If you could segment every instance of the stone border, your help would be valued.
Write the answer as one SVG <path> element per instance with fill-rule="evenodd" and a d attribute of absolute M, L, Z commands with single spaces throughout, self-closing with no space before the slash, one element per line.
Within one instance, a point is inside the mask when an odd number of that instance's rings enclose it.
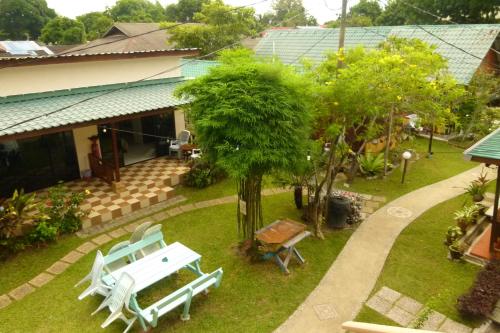
<path fill-rule="evenodd" d="M 440 313 L 430 309 L 417 301 L 390 288 L 384 286 L 365 303 L 366 306 L 390 319 L 403 327 L 408 327 L 415 324 L 421 317 L 423 321 L 421 329 L 432 331 L 437 331 L 447 333 L 479 333 L 484 331 L 484 327 L 489 323 L 484 323 L 481 327 L 474 329 L 453 320 Z"/>
<path fill-rule="evenodd" d="M 15 301 L 19 301 L 29 294 L 40 288 L 49 282 L 55 277 L 63 273 L 65 270 L 84 256 L 101 246 L 108 243 L 112 240 L 133 232 L 137 226 L 147 221 L 160 222 L 177 215 L 199 209 L 237 202 L 237 196 L 234 195 L 215 199 L 182 205 L 169 209 L 164 208 L 186 200 L 183 196 L 178 196 L 166 201 L 165 204 L 152 206 L 142 209 L 116 220 L 105 227 L 101 226 L 83 232 L 79 231 L 76 235 L 82 238 L 95 237 L 79 246 L 74 250 L 71 251 L 44 271 L 29 281 L 3 295 L 0 295 L 0 310 Z M 385 198 L 362 194 L 361 195 L 364 201 L 363 212 L 365 217 L 374 212 L 376 207 L 385 200 Z M 262 196 L 268 196 L 285 193 L 293 190 L 286 188 L 272 188 L 262 190 Z M 119 227 L 106 233 L 101 232 L 117 227 Z M 125 226 L 123 225 L 132 221 L 135 221 Z M 143 214 L 150 214 L 146 216 Z M 101 233 L 97 236 L 94 235 Z"/>

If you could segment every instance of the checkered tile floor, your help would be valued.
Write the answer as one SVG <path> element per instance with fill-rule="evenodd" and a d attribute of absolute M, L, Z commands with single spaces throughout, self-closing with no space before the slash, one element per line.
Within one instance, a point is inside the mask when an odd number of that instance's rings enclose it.
<path fill-rule="evenodd" d="M 82 204 L 81 208 L 89 213 L 82 224 L 84 228 L 107 222 L 136 210 L 150 206 L 173 197 L 175 191 L 172 187 L 180 183 L 183 175 L 190 169 L 183 162 L 176 160 L 171 160 L 163 158 L 157 158 L 132 165 L 120 169 L 122 189 L 119 194 L 112 191 L 111 186 L 96 177 L 89 180 L 78 180 L 65 183 L 69 190 L 82 192 L 88 189 L 91 193 Z"/>

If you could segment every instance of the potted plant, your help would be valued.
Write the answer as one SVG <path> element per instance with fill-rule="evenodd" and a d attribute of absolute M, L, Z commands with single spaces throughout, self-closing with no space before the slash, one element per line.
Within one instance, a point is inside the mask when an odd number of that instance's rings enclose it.
<path fill-rule="evenodd" d="M 449 245 L 453 244 L 453 242 L 459 239 L 463 234 L 463 233 L 460 227 L 458 226 L 449 226 L 447 232 L 446 237 L 445 244 L 449 246 Z"/>
<path fill-rule="evenodd" d="M 461 209 L 455 212 L 455 219 L 462 232 L 462 233 L 466 233 L 467 228 L 470 224 L 474 223 L 479 212 L 479 207 L 475 204 L 471 204 L 473 205 L 465 206 Z"/>
<path fill-rule="evenodd" d="M 461 258 L 463 255 L 463 249 L 461 245 L 458 240 L 456 240 L 450 245 L 449 246 L 449 250 L 450 256 L 452 260 L 456 260 L 461 259 Z"/>
<path fill-rule="evenodd" d="M 479 202 L 483 200 L 484 199 L 484 195 L 486 191 L 488 179 L 487 181 L 487 173 L 483 170 L 481 173 L 478 178 L 471 182 L 467 188 L 466 187 L 466 192 L 471 195 L 474 202 Z"/>

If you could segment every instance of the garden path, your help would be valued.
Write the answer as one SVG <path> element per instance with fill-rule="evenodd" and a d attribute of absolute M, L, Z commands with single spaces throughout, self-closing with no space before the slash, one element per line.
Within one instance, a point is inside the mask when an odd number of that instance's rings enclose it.
<path fill-rule="evenodd" d="M 425 211 L 438 204 L 464 193 L 464 188 L 481 173 L 482 166 L 478 166 L 448 179 L 426 186 L 402 196 L 385 205 L 367 218 L 351 237 L 319 284 L 314 290 L 285 323 L 283 323 L 274 333 L 312 332 L 316 333 L 325 332 L 343 332 L 341 324 L 354 318 L 368 298 L 381 272 L 387 257 L 397 237 L 403 229 Z M 489 172 L 489 177 L 493 178 L 494 172 Z"/>

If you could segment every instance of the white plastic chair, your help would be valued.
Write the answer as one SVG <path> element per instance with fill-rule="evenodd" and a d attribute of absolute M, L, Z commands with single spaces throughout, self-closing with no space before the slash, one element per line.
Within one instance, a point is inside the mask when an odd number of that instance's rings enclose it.
<path fill-rule="evenodd" d="M 78 298 L 80 300 L 90 295 L 100 294 L 104 296 L 108 296 L 111 288 L 102 282 L 102 276 L 104 268 L 104 258 L 100 250 L 98 250 L 96 256 L 91 272 L 75 285 L 74 287 L 77 287 L 83 283 L 87 281 L 91 282 L 89 286 L 86 290 L 82 292 Z"/>
<path fill-rule="evenodd" d="M 162 248 L 167 246 L 167 245 L 164 240 L 155 243 L 147 246 L 141 249 L 140 252 L 141 253 L 140 257 L 143 257 L 148 255 Z M 155 234 L 156 233 L 161 233 L 162 224 L 157 224 L 152 226 L 145 231 L 142 239 L 146 239 L 151 235 Z"/>
<path fill-rule="evenodd" d="M 128 273 L 123 273 L 109 295 L 92 314 L 93 315 L 106 307 L 108 307 L 111 313 L 106 320 L 102 323 L 101 327 L 106 328 L 110 324 L 117 319 L 123 320 L 127 325 L 124 333 L 128 332 L 137 318 L 136 313 L 129 308 L 129 304 L 135 281 Z M 123 312 L 124 306 L 133 316 L 131 319 L 127 318 Z"/>
<path fill-rule="evenodd" d="M 145 231 L 151 226 L 152 222 L 151 222 L 148 221 L 143 223 L 137 227 L 136 228 L 132 234 L 129 240 L 130 244 L 136 243 L 142 239 Z"/>
<path fill-rule="evenodd" d="M 110 273 L 114 271 L 127 265 L 128 264 L 127 259 L 128 258 L 121 258 L 121 259 L 110 263 L 104 266 L 104 269 L 109 273 Z M 130 245 L 130 241 L 123 241 L 116 244 L 109 250 L 107 255 L 109 255 Z"/>
<path fill-rule="evenodd" d="M 191 159 L 196 159 L 201 158 L 202 153 L 201 150 L 202 149 L 192 149 L 192 152 L 190 156 Z"/>
<path fill-rule="evenodd" d="M 182 130 L 179 135 L 179 136 L 177 140 L 173 140 L 170 142 L 169 151 L 169 155 L 171 155 L 172 151 L 176 152 L 178 155 L 182 145 L 187 144 L 189 141 L 190 135 L 190 131 L 186 130 Z"/>

